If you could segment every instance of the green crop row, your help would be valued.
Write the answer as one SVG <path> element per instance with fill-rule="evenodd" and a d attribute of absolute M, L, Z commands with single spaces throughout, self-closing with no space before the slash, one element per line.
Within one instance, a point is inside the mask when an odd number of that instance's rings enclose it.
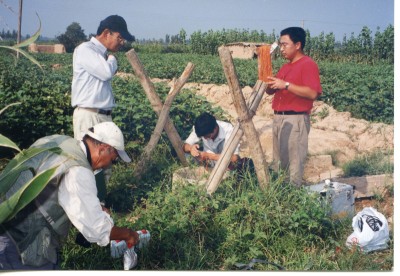
<path fill-rule="evenodd" d="M 347 111 L 357 118 L 375 122 L 381 122 L 392 124 L 394 120 L 394 68 L 393 64 L 384 63 L 368 64 L 363 64 L 351 62 L 346 63 L 342 62 L 330 62 L 324 61 L 319 63 L 321 81 L 323 89 L 323 94 L 320 99 L 340 111 Z M 149 76 L 164 79 L 168 79 L 180 75 L 188 62 L 192 62 L 196 67 L 189 81 L 201 83 L 226 84 L 226 79 L 224 75 L 221 63 L 218 57 L 204 55 L 182 54 L 142 54 L 140 57 Z M 252 86 L 256 83 L 258 76 L 258 67 L 257 60 L 245 60 L 235 59 L 234 63 L 241 86 Z M 122 59 L 121 70 L 132 74 L 132 69 L 126 59 Z M 273 71 L 276 73 L 284 62 L 281 58 L 273 61 Z"/>
<path fill-rule="evenodd" d="M 39 54 L 34 56 L 45 66 L 43 71 L 22 57 L 16 66 L 13 58 L 3 50 L 0 61 L 0 97 L 2 108 L 12 103 L 21 102 L 21 105 L 14 106 L 1 115 L 0 132 L 18 143 L 22 147 L 27 146 L 40 137 L 55 133 L 64 133 L 72 136 L 72 116 L 73 110 L 70 104 L 70 89 L 72 77 L 72 54 L 59 55 Z M 377 122 L 393 123 L 394 117 L 394 66 L 386 63 L 372 65 L 351 63 L 319 62 L 323 92 L 321 99 L 340 111 L 349 111 L 355 117 Z M 113 85 L 118 106 L 114 113 L 114 120 L 120 123 L 129 133 L 129 140 L 142 143 L 150 137 L 152 129 L 144 126 L 155 126 L 157 117 L 152 110 L 141 86 L 138 82 L 114 78 Z M 181 75 L 188 62 L 192 62 L 196 66 L 188 82 L 227 84 L 219 58 L 214 56 L 186 54 L 138 54 L 148 75 L 152 78 L 170 79 Z M 209 104 L 203 99 L 196 97 L 191 93 L 182 91 L 177 97 L 171 110 L 171 115 L 181 135 L 187 133 L 195 116 L 203 109 L 210 109 Z M 234 60 L 241 86 L 253 86 L 257 79 L 257 60 Z M 118 53 L 119 72 L 134 73 L 131 66 L 123 53 Z M 165 86 L 159 85 L 157 91 L 164 100 L 168 90 Z M 284 61 L 276 58 L 273 62 L 274 73 L 278 70 Z"/>

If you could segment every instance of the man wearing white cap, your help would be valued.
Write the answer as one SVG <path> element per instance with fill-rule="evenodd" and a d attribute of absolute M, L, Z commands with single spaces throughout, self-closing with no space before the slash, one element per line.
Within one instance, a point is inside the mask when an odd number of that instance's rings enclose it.
<path fill-rule="evenodd" d="M 131 161 L 124 149 L 124 139 L 121 130 L 112 122 L 105 122 L 96 125 L 87 132 L 81 141 L 62 135 L 54 135 L 41 138 L 30 147 L 41 148 L 49 148 L 57 146 L 63 150 L 62 155 L 47 150 L 32 160 L 26 165 L 34 168 L 34 175 L 39 173 L 55 166 L 59 165 L 50 182 L 33 202 L 28 205 L 9 221 L 2 224 L 0 231 L 0 270 L 35 270 L 58 269 L 59 260 L 57 252 L 60 248 L 60 241 L 66 237 L 72 223 L 81 234 L 91 243 L 96 243 L 101 246 L 107 246 L 111 240 L 125 240 L 127 244 L 136 245 L 139 238 L 137 233 L 131 229 L 114 226 L 113 220 L 108 213 L 101 205 L 97 195 L 94 171 L 108 167 L 119 158 L 126 162 Z M 6 196 L 9 197 L 33 176 L 29 170 L 21 174 Z"/>

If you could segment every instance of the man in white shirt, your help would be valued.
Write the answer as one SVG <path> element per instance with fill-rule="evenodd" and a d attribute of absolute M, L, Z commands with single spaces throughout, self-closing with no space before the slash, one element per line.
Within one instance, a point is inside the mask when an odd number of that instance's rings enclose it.
<path fill-rule="evenodd" d="M 108 51 L 117 52 L 124 45 L 125 41 L 133 41 L 134 37 L 128 32 L 126 22 L 121 16 L 115 15 L 111 15 L 100 22 L 97 32 L 96 37 L 92 37 L 90 41 L 80 44 L 75 50 L 73 56 L 73 77 L 71 91 L 71 103 L 74 108 L 73 119 L 73 124 L 74 138 L 78 140 L 82 139 L 83 133 L 89 128 L 96 124 L 103 122 L 111 122 L 112 118 L 111 113 L 116 104 L 112 91 L 111 82 L 118 68 L 117 61 L 114 55 L 108 53 Z M 104 203 L 106 195 L 106 182 L 111 176 L 111 169 L 107 169 L 96 175 L 96 179 L 98 187 L 100 200 Z"/>
<path fill-rule="evenodd" d="M 96 125 L 84 134 L 83 140 L 79 141 L 71 137 L 60 135 L 47 136 L 36 141 L 31 147 L 40 148 L 52 148 L 56 146 L 62 149 L 64 154 L 58 154 L 48 150 L 27 162 L 26 166 L 31 167 L 36 175 L 59 164 L 49 183 L 35 199 L 10 220 L 2 224 L 0 228 L 0 270 L 37 270 L 58 269 L 59 261 L 57 253 L 61 246 L 60 241 L 67 237 L 71 224 L 91 243 L 96 243 L 101 246 L 107 246 L 111 240 L 125 240 L 127 244 L 135 245 L 140 240 L 137 232 L 127 228 L 115 226 L 113 220 L 106 209 L 101 206 L 97 193 L 94 171 L 108 167 L 119 158 L 126 162 L 131 161 L 124 149 L 124 139 L 121 130 L 112 122 L 105 122 Z M 28 170 L 21 173 L 19 177 L 10 189 L 8 198 L 19 189 L 34 175 Z"/>
<path fill-rule="evenodd" d="M 189 154 L 205 166 L 214 167 L 222 152 L 225 143 L 229 138 L 234 128 L 232 124 L 218 120 L 212 115 L 208 113 L 204 113 L 197 117 L 192 131 L 189 136 L 185 141 L 183 147 L 184 152 Z M 230 168 L 235 168 L 240 158 L 239 153 L 240 145 L 238 145 L 235 150 L 231 158 Z M 202 141 L 203 146 L 203 150 L 201 150 L 200 141 Z"/>
<path fill-rule="evenodd" d="M 73 77 L 71 91 L 71 103 L 74 108 L 73 120 L 74 138 L 80 140 L 83 134 L 87 129 L 100 122 L 112 121 L 111 113 L 115 105 L 115 100 L 112 92 L 111 81 L 118 68 L 117 61 L 114 55 L 108 53 L 107 51 L 116 52 L 124 45 L 125 41 L 133 41 L 134 37 L 128 32 L 126 22 L 121 16 L 115 15 L 111 15 L 100 22 L 96 36 L 92 37 L 90 41 L 80 44 L 75 50 L 73 56 Z"/>

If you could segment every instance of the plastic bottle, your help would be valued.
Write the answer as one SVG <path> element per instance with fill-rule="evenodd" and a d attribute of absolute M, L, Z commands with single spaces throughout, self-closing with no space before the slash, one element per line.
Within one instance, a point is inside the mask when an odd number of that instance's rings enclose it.
<path fill-rule="evenodd" d="M 110 242 L 111 256 L 114 258 L 118 258 L 123 255 L 123 262 L 124 270 L 129 270 L 137 265 L 137 254 L 135 250 L 135 246 L 129 245 L 128 246 L 124 240 L 113 240 Z M 150 240 L 150 232 L 144 229 L 136 231 L 139 236 L 139 241 L 136 246 L 138 249 L 142 249 L 142 248 L 147 246 Z"/>
<path fill-rule="evenodd" d="M 144 229 L 142 230 L 135 231 L 138 233 L 139 237 L 139 243 L 136 245 L 138 249 L 142 249 L 143 247 L 147 246 L 150 240 L 150 232 L 147 230 Z"/>
<path fill-rule="evenodd" d="M 126 251 L 125 249 L 123 261 L 124 270 L 129 270 L 137 265 L 137 254 L 135 251 L 135 247 L 133 246 L 128 245 Z M 150 240 L 150 232 L 144 229 L 142 230 L 135 231 L 138 233 L 139 237 L 139 241 L 136 246 L 139 250 L 140 249 L 146 246 L 147 246 Z"/>

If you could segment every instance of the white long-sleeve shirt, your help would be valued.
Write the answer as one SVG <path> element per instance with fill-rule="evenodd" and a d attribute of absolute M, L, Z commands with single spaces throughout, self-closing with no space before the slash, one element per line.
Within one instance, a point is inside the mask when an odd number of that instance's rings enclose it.
<path fill-rule="evenodd" d="M 232 124 L 227 122 L 216 120 L 219 127 L 219 131 L 217 136 L 214 140 L 210 139 L 206 139 L 202 137 L 198 137 L 196 134 L 194 126 L 193 125 L 192 131 L 189 136 L 184 142 L 191 145 L 198 143 L 201 139 L 202 140 L 205 152 L 210 152 L 218 154 L 222 153 L 225 143 L 230 137 L 234 128 Z M 239 154 L 240 145 L 239 143 L 234 152 L 234 154 Z"/>
<path fill-rule="evenodd" d="M 115 100 L 112 92 L 111 81 L 118 68 L 116 58 L 110 55 L 106 61 L 107 48 L 94 37 L 92 37 L 90 41 L 80 44 L 75 50 L 73 56 L 73 77 L 71 89 L 71 103 L 73 107 L 79 107 L 94 108 L 110 110 L 115 106 Z"/>
<path fill-rule="evenodd" d="M 97 196 L 97 189 L 94 175 L 92 171 L 86 168 L 78 166 L 74 166 L 67 171 L 61 181 L 58 192 L 58 200 L 61 207 L 63 208 L 71 222 L 84 237 L 91 243 L 96 243 L 101 246 L 106 246 L 110 241 L 110 236 L 111 230 L 114 225 L 113 219 L 107 213 L 103 211 L 99 200 Z M 85 154 L 86 153 L 86 149 L 82 141 L 80 145 Z"/>

